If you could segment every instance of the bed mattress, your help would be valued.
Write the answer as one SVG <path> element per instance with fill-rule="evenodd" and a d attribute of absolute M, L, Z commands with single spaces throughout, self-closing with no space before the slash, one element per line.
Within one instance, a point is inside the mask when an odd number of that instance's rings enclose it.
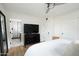
<path fill-rule="evenodd" d="M 25 53 L 25 56 L 63 56 L 64 55 L 64 51 L 67 46 L 71 43 L 71 41 L 65 40 L 51 40 L 49 41 L 48 41 L 36 44 L 32 45 Z"/>

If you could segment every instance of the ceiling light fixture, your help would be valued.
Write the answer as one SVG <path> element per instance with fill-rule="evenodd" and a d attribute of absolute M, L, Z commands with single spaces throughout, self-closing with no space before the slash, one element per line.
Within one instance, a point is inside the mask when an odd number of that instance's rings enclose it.
<path fill-rule="evenodd" d="M 46 2 L 47 6 L 46 15 L 49 11 L 49 10 L 55 7 L 55 3 L 47 3 Z"/>
<path fill-rule="evenodd" d="M 64 4 L 65 3 L 45 3 L 47 6 L 46 15 L 50 10 L 51 9 L 52 9 L 56 6 Z"/>

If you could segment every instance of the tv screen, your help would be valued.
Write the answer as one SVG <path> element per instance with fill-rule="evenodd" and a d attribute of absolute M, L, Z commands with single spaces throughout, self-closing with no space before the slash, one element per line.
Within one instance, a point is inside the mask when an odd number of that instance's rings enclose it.
<path fill-rule="evenodd" d="M 24 33 L 38 33 L 39 31 L 39 25 L 33 24 L 24 24 Z"/>

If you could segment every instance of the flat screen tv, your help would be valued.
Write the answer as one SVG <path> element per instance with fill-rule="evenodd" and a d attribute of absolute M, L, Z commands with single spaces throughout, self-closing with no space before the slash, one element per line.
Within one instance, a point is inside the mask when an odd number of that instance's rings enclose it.
<path fill-rule="evenodd" d="M 24 24 L 24 33 L 38 33 L 39 31 L 39 25 L 33 24 Z"/>

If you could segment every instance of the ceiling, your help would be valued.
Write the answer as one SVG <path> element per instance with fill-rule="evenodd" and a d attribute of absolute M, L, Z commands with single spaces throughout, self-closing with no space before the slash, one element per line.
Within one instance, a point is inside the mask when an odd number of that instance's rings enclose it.
<path fill-rule="evenodd" d="M 2 5 L 4 6 L 7 11 L 12 12 L 21 13 L 33 16 L 38 17 L 42 17 L 46 15 L 45 13 L 46 11 L 46 6 L 48 6 L 44 3 L 3 3 Z M 79 3 L 67 3 L 60 5 L 56 6 L 52 9 L 49 11 L 48 15 L 51 16 L 55 16 L 67 13 L 72 12 L 76 10 L 79 10 Z"/>

